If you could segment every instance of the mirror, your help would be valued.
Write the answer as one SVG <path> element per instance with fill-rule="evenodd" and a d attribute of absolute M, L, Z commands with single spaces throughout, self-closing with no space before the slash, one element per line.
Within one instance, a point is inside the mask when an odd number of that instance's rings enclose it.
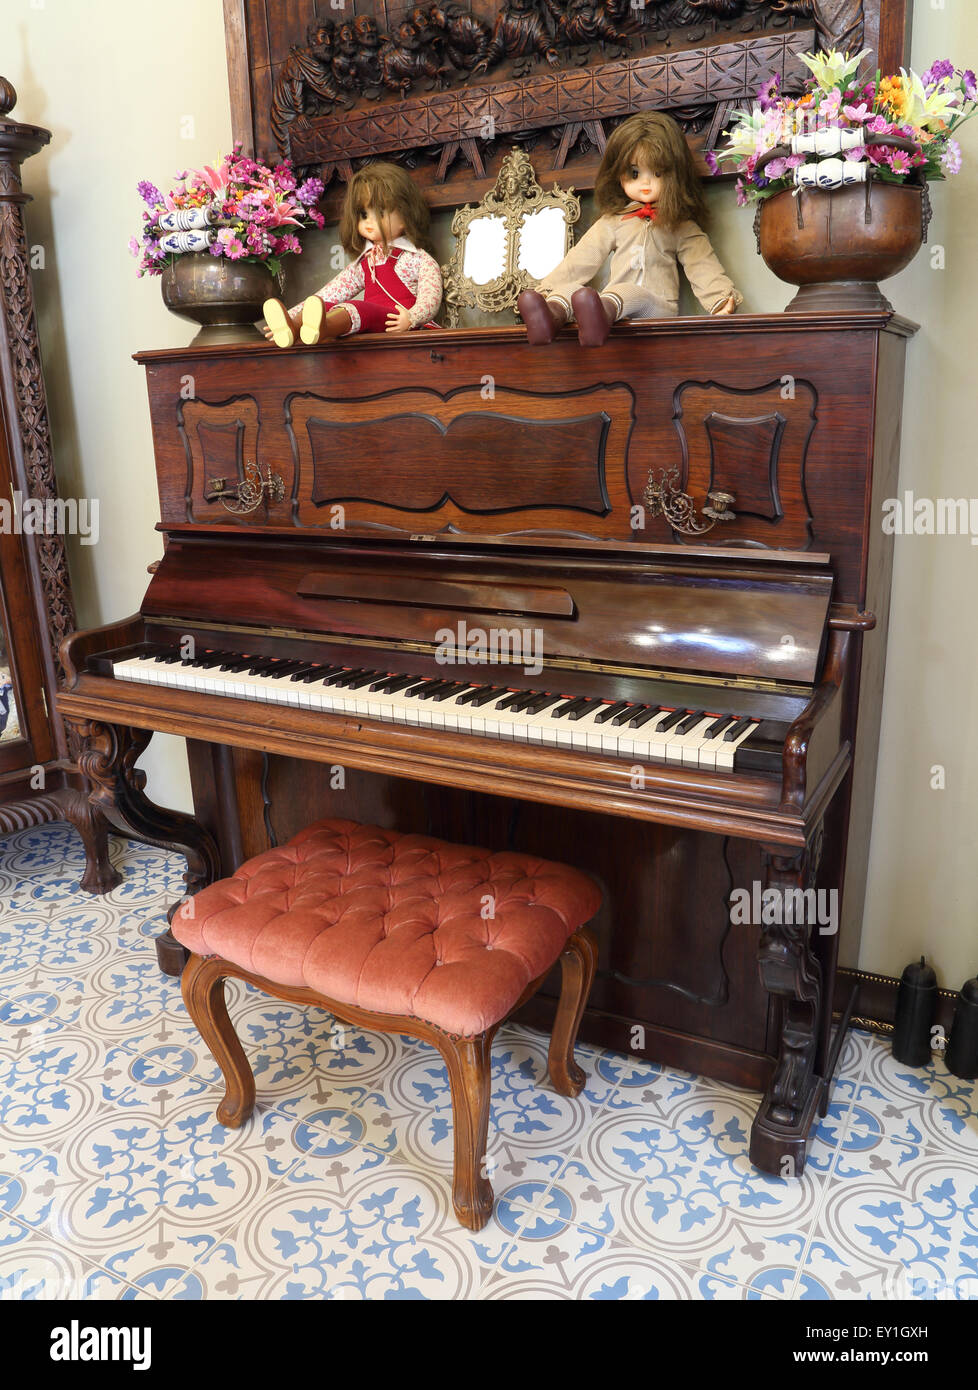
<path fill-rule="evenodd" d="M 465 244 L 462 272 L 474 285 L 484 286 L 501 277 L 506 272 L 507 256 L 507 236 L 505 220 L 499 216 L 484 216 L 473 219 L 469 224 Z"/>
<path fill-rule="evenodd" d="M 518 146 L 503 159 L 495 187 L 475 206 L 467 205 L 456 212 L 451 229 L 457 240 L 451 260 L 443 267 L 445 327 L 459 327 L 462 309 L 474 307 L 490 314 L 514 308 L 519 294 L 548 275 L 562 259 L 573 243 L 573 227 L 580 215 L 580 202 L 571 190 L 562 190 L 556 185 L 546 193 L 538 183 L 526 152 Z"/>
<path fill-rule="evenodd" d="M 0 742 L 12 741 L 19 738 L 21 734 L 14 696 L 11 666 L 6 643 L 5 633 L 0 620 Z"/>
<path fill-rule="evenodd" d="M 525 271 L 534 281 L 540 281 L 553 271 L 566 254 L 567 232 L 566 218 L 562 209 L 556 206 L 549 206 L 524 214 L 520 231 L 519 244 L 518 269 Z"/>

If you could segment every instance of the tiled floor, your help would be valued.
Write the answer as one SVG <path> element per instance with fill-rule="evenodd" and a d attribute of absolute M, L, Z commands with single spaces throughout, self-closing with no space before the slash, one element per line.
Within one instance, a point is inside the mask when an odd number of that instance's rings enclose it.
<path fill-rule="evenodd" d="M 159 974 L 151 942 L 180 886 L 183 861 L 143 846 L 112 841 L 125 882 L 103 900 L 77 893 L 81 846 L 67 825 L 24 830 L 0 843 L 0 1298 L 186 1299 L 295 1298 L 849 1299 L 978 1297 L 978 1095 L 939 1064 L 919 1072 L 895 1064 L 884 1041 L 856 1032 L 846 1040 L 839 1084 L 800 1181 L 755 1174 L 745 1152 L 756 1095 L 610 1053 L 579 1048 L 590 1082 L 578 1102 L 556 1096 L 546 1081 L 546 1039 L 511 1025 L 497 1035 L 488 1165 L 498 1199 L 494 1218 L 478 1235 L 459 1228 L 450 1206 L 451 1132 L 448 1083 L 437 1052 L 417 1042 L 359 1031 L 235 985 L 229 988 L 232 1016 L 256 1070 L 259 1103 L 252 1121 L 235 1133 L 216 1124 L 219 1076 L 182 1007 L 178 982 Z"/>

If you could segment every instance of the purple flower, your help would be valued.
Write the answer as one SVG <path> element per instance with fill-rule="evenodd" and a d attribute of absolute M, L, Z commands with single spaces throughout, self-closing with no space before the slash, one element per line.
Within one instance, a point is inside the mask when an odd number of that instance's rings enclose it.
<path fill-rule="evenodd" d="M 963 74 L 963 80 L 965 97 L 969 101 L 974 101 L 978 95 L 978 80 L 974 71 L 970 70 L 965 70 Z"/>
<path fill-rule="evenodd" d="M 163 199 L 161 194 L 157 188 L 151 183 L 147 181 L 140 181 L 137 185 L 137 191 L 142 199 L 151 209 L 163 203 Z"/>
<path fill-rule="evenodd" d="M 935 88 L 944 80 L 954 76 L 955 69 L 953 63 L 949 60 L 937 60 L 923 75 L 922 80 L 926 89 Z"/>
<path fill-rule="evenodd" d="M 713 151 L 707 151 L 704 157 L 709 173 L 714 176 L 718 174 L 720 170 L 719 163 L 717 157 Z M 299 196 L 301 197 L 301 190 Z"/>
<path fill-rule="evenodd" d="M 941 166 L 944 172 L 949 175 L 957 175 L 962 169 L 962 156 L 960 146 L 957 141 L 951 139 L 941 160 Z"/>
<path fill-rule="evenodd" d="M 275 182 L 278 189 L 288 192 L 296 188 L 296 180 L 291 171 L 280 167 L 276 172 L 275 178 Z"/>
<path fill-rule="evenodd" d="M 298 201 L 309 208 L 320 200 L 324 191 L 324 185 L 321 179 L 313 177 L 304 181 L 299 187 L 296 194 Z"/>
<path fill-rule="evenodd" d="M 777 104 L 780 98 L 780 75 L 776 74 L 760 86 L 757 91 L 757 99 L 762 112 L 765 112 L 773 106 Z"/>

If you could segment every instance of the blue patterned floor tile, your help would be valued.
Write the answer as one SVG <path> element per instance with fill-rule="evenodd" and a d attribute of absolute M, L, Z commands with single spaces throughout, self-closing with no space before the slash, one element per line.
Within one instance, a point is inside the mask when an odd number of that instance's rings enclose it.
<path fill-rule="evenodd" d="M 450 1190 L 439 1178 L 410 1169 L 394 1159 L 385 1159 L 377 1170 L 356 1174 L 344 1196 L 338 1199 L 333 1188 L 318 1185 L 310 1163 L 295 1182 L 262 1200 L 200 1260 L 193 1272 L 205 1289 L 205 1298 L 372 1300 L 420 1299 L 444 1301 L 475 1298 L 486 1275 L 505 1263 L 526 1213 L 510 1210 L 503 1199 L 484 1230 L 474 1234 L 459 1226 L 451 1207 Z"/>
<path fill-rule="evenodd" d="M 819 1213 L 804 1268 L 805 1275 L 829 1297 L 837 1299 L 978 1299 L 978 1169 L 965 1158 L 907 1146 L 902 1140 L 883 1140 L 864 1151 L 840 1154 L 833 1182 Z"/>
<path fill-rule="evenodd" d="M 855 1098 L 853 1126 L 869 1135 L 878 1134 L 900 1139 L 906 1143 L 967 1156 L 978 1164 L 978 1084 L 950 1075 L 941 1057 L 935 1057 L 926 1068 L 914 1068 L 895 1061 L 888 1043 L 880 1040 L 871 1055 Z"/>
<path fill-rule="evenodd" d="M 104 1300 L 119 1299 L 131 1291 L 123 1280 L 81 1258 L 77 1253 L 46 1239 L 39 1239 L 35 1231 L 5 1216 L 0 1216 L 0 1301 L 10 1302 L 27 1301 L 62 1302 L 89 1299 Z"/>

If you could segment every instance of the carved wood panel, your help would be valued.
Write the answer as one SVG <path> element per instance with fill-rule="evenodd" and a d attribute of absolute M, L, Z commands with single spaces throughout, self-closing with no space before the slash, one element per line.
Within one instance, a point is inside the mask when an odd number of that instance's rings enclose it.
<path fill-rule="evenodd" d="M 674 420 L 683 454 L 683 489 L 697 499 L 714 490 L 733 493 L 736 519 L 711 536 L 711 543 L 754 544 L 778 548 L 809 549 L 813 541 L 813 519 L 804 481 L 808 449 L 816 419 L 817 396 L 812 384 L 794 379 L 788 384 L 777 381 L 753 390 L 734 389 L 715 382 L 686 382 L 677 389 L 674 399 Z"/>
<path fill-rule="evenodd" d="M 287 398 L 286 417 L 295 457 L 293 516 L 299 526 L 331 526 L 331 509 L 342 505 L 345 525 L 363 523 L 432 534 L 445 530 L 514 533 L 534 529 L 582 531 L 595 535 L 627 535 L 629 506 L 626 459 L 635 406 L 633 392 L 624 385 L 598 386 L 586 391 L 557 395 L 496 388 L 489 398 L 483 385 L 471 385 L 443 394 L 433 390 L 397 389 L 366 398 L 336 399 L 309 393 Z M 395 438 L 402 454 L 429 460 L 423 472 L 384 466 Z"/>
<path fill-rule="evenodd" d="M 213 480 L 224 477 L 230 485 L 245 481 L 245 463 L 257 461 L 260 422 L 258 405 L 253 396 L 241 396 L 222 402 L 211 402 L 198 398 L 180 402 L 177 411 L 177 427 L 185 449 L 187 466 L 184 505 L 187 521 L 224 520 L 227 514 L 220 500 L 207 501 L 205 496 Z"/>
<path fill-rule="evenodd" d="M 778 71 L 789 86 L 801 77 L 794 55 L 821 45 L 872 50 L 867 66 L 892 71 L 906 61 L 909 48 L 909 0 L 643 0 L 473 0 L 467 5 L 390 0 L 349 0 L 338 10 L 312 0 L 224 0 L 234 137 L 259 155 L 290 154 L 298 165 L 347 178 L 357 162 L 380 156 L 397 158 L 411 166 L 434 206 L 453 206 L 484 194 L 514 138 L 536 151 L 539 177 L 563 174 L 579 189 L 592 186 L 604 141 L 614 122 L 636 109 L 668 108 L 683 122 L 697 149 L 714 140 L 731 105 L 751 98 L 760 82 Z M 335 212 L 337 193 L 327 191 L 327 212 Z"/>

